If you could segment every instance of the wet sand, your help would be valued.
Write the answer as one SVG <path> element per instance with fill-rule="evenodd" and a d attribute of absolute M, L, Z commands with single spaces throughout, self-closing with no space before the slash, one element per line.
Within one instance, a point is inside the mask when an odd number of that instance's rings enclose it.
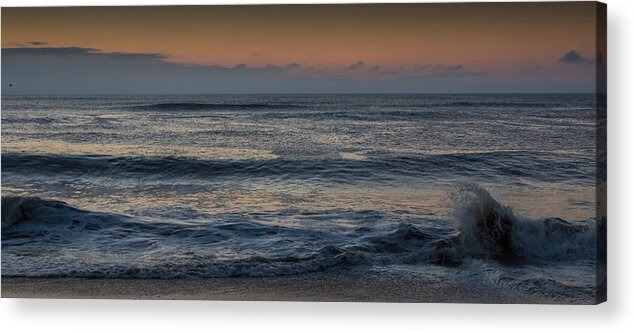
<path fill-rule="evenodd" d="M 569 299 L 552 299 L 536 295 L 513 292 L 492 285 L 480 284 L 462 284 L 422 278 L 413 278 L 391 273 L 346 273 L 321 272 L 285 277 L 264 277 L 260 278 L 246 277 L 203 279 L 174 279 L 170 280 L 154 279 L 89 279 L 67 278 L 24 278 L 2 277 L 2 298 L 67 298 L 177 300 L 290 301 L 343 302 L 372 302 L 473 303 L 538 303 L 571 304 L 576 301 Z"/>

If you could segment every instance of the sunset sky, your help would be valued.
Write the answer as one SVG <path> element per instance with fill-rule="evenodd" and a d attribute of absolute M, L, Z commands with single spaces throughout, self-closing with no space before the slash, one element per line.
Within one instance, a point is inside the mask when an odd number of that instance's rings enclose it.
<path fill-rule="evenodd" d="M 2 94 L 129 93 L 356 92 L 593 92 L 594 88 L 596 55 L 595 8 L 594 2 L 552 3 L 422 4 L 223 6 L 2 8 Z"/>

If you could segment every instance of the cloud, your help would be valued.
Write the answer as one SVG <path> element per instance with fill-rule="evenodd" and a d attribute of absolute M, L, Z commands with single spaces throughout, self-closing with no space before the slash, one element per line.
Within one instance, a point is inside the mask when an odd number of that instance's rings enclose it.
<path fill-rule="evenodd" d="M 450 66 L 446 67 L 446 70 L 453 71 L 457 71 L 462 69 L 463 67 L 463 65 L 453 65 L 455 66 Z"/>
<path fill-rule="evenodd" d="M 99 55 L 104 55 L 113 58 L 131 60 L 145 60 L 162 61 L 168 58 L 168 56 L 160 53 L 133 53 L 113 52 L 108 53 L 96 53 Z"/>
<path fill-rule="evenodd" d="M 363 68 L 366 66 L 364 62 L 359 60 L 359 61 L 355 63 L 348 66 L 347 69 L 350 71 L 355 71 Z"/>
<path fill-rule="evenodd" d="M 559 57 L 559 62 L 570 64 L 577 64 L 592 63 L 595 61 L 592 59 L 587 57 L 583 54 L 573 49 L 565 54 L 560 58 Z"/>
<path fill-rule="evenodd" d="M 326 76 L 320 72 L 302 68 L 300 63 L 292 63 L 283 65 L 267 64 L 260 66 L 253 66 L 243 63 L 230 66 L 177 63 L 162 53 L 142 53 L 108 52 L 99 49 L 79 47 L 12 47 L 2 49 L 2 85 L 13 83 L 15 88 L 10 92 L 16 94 L 133 93 L 201 93 L 224 92 L 248 92 L 263 89 L 275 89 L 278 85 L 280 91 L 294 87 L 289 82 L 295 79 L 312 79 Z"/>
<path fill-rule="evenodd" d="M 12 56 L 25 57 L 31 56 L 48 57 L 59 57 L 80 56 L 98 58 L 109 58 L 115 60 L 139 60 L 162 61 L 168 58 L 166 55 L 159 53 L 136 53 L 114 52 L 104 52 L 101 50 L 92 48 L 74 47 L 19 47 L 17 48 L 3 48 L 2 50 L 3 56 L 12 57 Z"/>
<path fill-rule="evenodd" d="M 79 55 L 95 53 L 101 50 L 91 48 L 73 47 L 41 47 L 37 48 L 23 47 L 17 47 L 15 48 L 3 48 L 2 50 L 3 56 L 58 56 Z"/>
<path fill-rule="evenodd" d="M 48 45 L 48 42 L 44 41 L 27 41 L 26 44 L 36 46 L 41 46 Z"/>
<path fill-rule="evenodd" d="M 440 72 L 431 74 L 430 77 L 445 77 L 450 78 L 471 77 L 477 77 L 486 76 L 486 74 L 481 72 L 469 71 L 458 71 L 450 72 L 452 71 L 447 71 L 445 72 Z"/>
<path fill-rule="evenodd" d="M 459 71 L 463 69 L 463 65 L 462 64 L 452 65 L 446 65 L 432 64 L 429 64 L 421 66 L 424 69 L 430 69 L 436 71 Z"/>
<path fill-rule="evenodd" d="M 421 80 L 428 79 L 426 80 L 441 79 L 447 81 L 454 81 L 457 79 L 469 79 L 486 77 L 488 76 L 486 73 L 474 71 L 442 71 L 443 72 L 420 73 L 422 74 L 405 75 L 398 77 L 398 79 L 407 80 Z"/>
<path fill-rule="evenodd" d="M 168 56 L 160 53 L 141 53 L 109 52 L 98 49 L 78 47 L 32 47 L 2 48 L 2 85 L 14 84 L 12 88 L 2 92 L 9 94 L 132 94 L 229 93 L 386 93 L 540 91 L 575 92 L 593 91 L 594 79 L 569 79 L 565 81 L 544 77 L 533 81 L 500 75 L 488 75 L 472 70 L 471 65 L 444 65 L 434 64 L 423 66 L 412 64 L 393 66 L 383 64 L 369 65 L 360 60 L 348 66 L 344 65 L 338 67 L 314 66 L 296 63 L 255 65 L 250 62 L 229 66 L 178 63 Z"/>

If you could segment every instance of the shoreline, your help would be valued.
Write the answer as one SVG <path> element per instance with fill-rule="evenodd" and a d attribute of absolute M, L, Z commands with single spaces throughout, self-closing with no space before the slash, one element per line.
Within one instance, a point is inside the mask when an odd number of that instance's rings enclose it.
<path fill-rule="evenodd" d="M 512 303 L 537 304 L 591 304 L 572 299 L 555 299 L 533 294 L 510 292 L 501 287 L 489 284 L 459 283 L 423 277 L 402 276 L 396 273 L 371 271 L 355 272 L 317 272 L 291 276 L 269 277 L 243 277 L 200 279 L 100 279 L 1 277 L 2 298 L 97 299 L 181 300 L 252 301 L 301 301 L 324 302 L 390 302 L 413 303 Z"/>

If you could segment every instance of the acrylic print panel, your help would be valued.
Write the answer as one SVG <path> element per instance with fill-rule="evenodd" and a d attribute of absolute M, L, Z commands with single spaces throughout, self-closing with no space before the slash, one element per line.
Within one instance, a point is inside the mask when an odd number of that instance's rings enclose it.
<path fill-rule="evenodd" d="M 399 4 L 129 7 L 2 8 L 2 293 L 3 297 L 507 303 L 593 304 L 606 300 L 606 5 L 594 2 Z"/>

